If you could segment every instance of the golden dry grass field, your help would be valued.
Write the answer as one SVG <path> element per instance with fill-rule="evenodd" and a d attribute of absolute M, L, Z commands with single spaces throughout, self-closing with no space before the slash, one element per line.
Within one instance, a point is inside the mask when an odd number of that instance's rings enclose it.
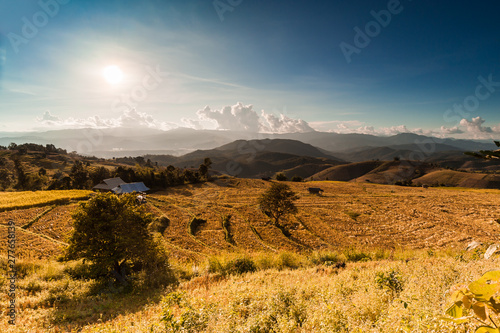
<path fill-rule="evenodd" d="M 283 223 L 291 235 L 287 237 L 270 223 L 268 218 L 258 209 L 257 198 L 270 184 L 264 181 L 241 179 L 223 179 L 212 183 L 174 188 L 148 196 L 154 214 L 163 214 L 171 220 L 164 234 L 174 253 L 180 257 L 185 256 L 179 249 L 210 255 L 219 251 L 234 250 L 256 251 L 283 250 L 297 251 L 332 250 L 341 248 L 426 249 L 463 248 L 473 240 L 494 243 L 500 235 L 500 226 L 497 220 L 500 216 L 500 190 L 472 190 L 448 188 L 422 188 L 340 182 L 288 183 L 300 197 L 297 203 L 299 213 L 284 219 Z M 196 229 L 193 236 L 189 233 L 187 225 L 193 215 L 208 220 Z M 224 240 L 223 217 L 230 215 L 230 232 L 235 244 L 230 244 Z M 321 187 L 324 191 L 323 195 L 308 194 L 307 187 Z"/>
<path fill-rule="evenodd" d="M 256 198 L 271 185 L 266 181 L 229 178 L 203 184 L 181 186 L 148 195 L 147 207 L 153 215 L 169 217 L 170 222 L 162 236 L 180 284 L 166 289 L 131 294 L 95 293 L 95 284 L 90 280 L 75 279 L 67 273 L 80 263 L 59 263 L 54 260 L 64 252 L 65 243 L 72 228 L 71 214 L 79 204 L 72 199 L 81 199 L 83 195 L 67 192 L 65 204 L 55 204 L 50 198 L 31 207 L 0 212 L 0 238 L 7 239 L 7 221 L 15 220 L 17 242 L 16 253 L 21 273 L 17 282 L 18 311 L 16 325 L 8 325 L 6 320 L 7 284 L 5 277 L 0 277 L 2 316 L 0 327 L 4 332 L 387 332 L 472 332 L 472 326 L 456 326 L 440 319 L 447 306 L 450 286 L 475 280 L 487 270 L 499 269 L 500 257 L 484 260 L 481 255 L 487 245 L 498 242 L 500 234 L 500 191 L 453 188 L 420 188 L 345 182 L 288 183 L 298 195 L 298 213 L 282 219 L 285 232 L 273 226 L 259 209 Z M 256 273 L 223 274 L 219 269 L 236 258 L 248 258 L 256 264 Z M 12 201 L 19 203 L 18 193 L 1 193 L 0 207 L 12 205 Z M 484 244 L 480 251 L 466 253 L 464 249 L 473 239 Z M 6 262 L 6 242 L 0 242 L 0 262 Z M 307 187 L 322 187 L 323 195 L 308 194 Z M 194 216 L 207 222 L 189 226 Z M 346 268 L 334 268 L 333 262 L 347 262 Z M 38 192 L 24 192 L 37 198 Z"/>

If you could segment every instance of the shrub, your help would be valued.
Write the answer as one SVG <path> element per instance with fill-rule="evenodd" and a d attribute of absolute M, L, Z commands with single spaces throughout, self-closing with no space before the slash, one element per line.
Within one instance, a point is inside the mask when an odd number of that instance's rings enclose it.
<path fill-rule="evenodd" d="M 208 259 L 208 273 L 216 273 L 224 275 L 233 274 L 242 274 L 248 272 L 255 272 L 257 269 L 257 267 L 252 259 L 246 257 L 233 259 L 226 262 L 221 262 L 217 257 L 212 257 Z"/>
<path fill-rule="evenodd" d="M 220 261 L 215 257 L 211 257 L 209 258 L 208 259 L 208 265 L 207 269 L 208 273 L 219 273 L 223 274 L 224 272 L 224 268 Z"/>
<path fill-rule="evenodd" d="M 256 266 L 254 262 L 250 259 L 248 258 L 239 258 L 229 262 L 225 265 L 225 271 L 229 274 L 241 274 L 249 272 L 255 272 L 256 270 Z"/>
<path fill-rule="evenodd" d="M 365 261 L 369 261 L 372 259 L 371 258 L 370 254 L 362 252 L 363 251 L 350 250 L 348 250 L 344 252 L 345 258 L 346 256 L 347 261 L 354 262 Z"/>
<path fill-rule="evenodd" d="M 300 260 L 296 254 L 289 252 L 281 252 L 278 257 L 278 268 L 281 269 L 287 269 L 285 268 L 294 269 L 300 267 Z"/>
<path fill-rule="evenodd" d="M 42 287 L 38 282 L 34 281 L 30 281 L 24 288 L 25 290 L 34 294 L 40 292 L 42 289 Z"/>
<path fill-rule="evenodd" d="M 403 281 L 400 273 L 394 270 L 391 270 L 387 272 L 380 272 L 376 273 L 375 281 L 378 287 L 382 289 L 386 288 L 391 291 L 393 295 L 397 295 L 402 292 L 403 288 Z"/>
<path fill-rule="evenodd" d="M 329 252 L 324 252 L 320 253 L 316 253 L 312 256 L 309 258 L 312 263 L 316 265 L 320 265 L 322 264 L 327 266 L 331 266 L 336 264 L 336 263 L 340 261 L 339 257 L 337 253 Z"/>

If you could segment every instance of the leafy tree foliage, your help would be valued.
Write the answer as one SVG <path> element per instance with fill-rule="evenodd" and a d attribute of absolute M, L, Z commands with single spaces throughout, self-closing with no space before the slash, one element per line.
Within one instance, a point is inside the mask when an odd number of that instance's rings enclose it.
<path fill-rule="evenodd" d="M 200 164 L 198 173 L 199 173 L 201 179 L 208 180 L 209 180 L 209 169 L 211 168 L 212 162 L 210 158 L 205 158 L 203 163 L 201 164 Z"/>
<path fill-rule="evenodd" d="M 90 261 L 93 269 L 103 276 L 113 276 L 119 283 L 126 284 L 128 279 L 127 271 L 135 268 L 151 266 L 152 261 L 162 266 L 157 257 L 157 245 L 148 230 L 148 226 L 153 220 L 152 216 L 146 212 L 146 207 L 136 204 L 135 195 L 131 194 L 118 197 L 109 193 L 104 193 L 95 196 L 86 203 L 82 203 L 78 210 L 73 214 L 74 226 L 74 231 L 70 239 L 66 259 L 76 259 L 83 258 Z M 168 264 L 164 263 L 164 269 L 168 269 Z"/>
<path fill-rule="evenodd" d="M 486 273 L 480 278 L 467 285 L 457 285 L 450 290 L 450 299 L 453 304 L 445 311 L 448 317 L 442 318 L 458 324 L 468 323 L 474 319 L 481 325 L 475 329 L 475 333 L 500 333 L 500 328 L 497 323 L 500 313 L 500 300 L 498 294 L 500 290 L 500 271 L 494 270 Z"/>
<path fill-rule="evenodd" d="M 89 174 L 87 168 L 81 161 L 77 160 L 76 160 L 73 165 L 70 172 L 69 176 L 72 180 L 72 187 L 76 189 L 85 189 L 89 188 L 90 183 Z"/>
<path fill-rule="evenodd" d="M 277 183 L 273 183 L 269 189 L 260 196 L 258 202 L 262 211 L 268 216 L 273 219 L 276 226 L 279 226 L 279 222 L 280 218 L 287 214 L 293 214 L 297 212 L 297 208 L 293 202 L 299 198 L 290 188 L 287 184 Z"/>

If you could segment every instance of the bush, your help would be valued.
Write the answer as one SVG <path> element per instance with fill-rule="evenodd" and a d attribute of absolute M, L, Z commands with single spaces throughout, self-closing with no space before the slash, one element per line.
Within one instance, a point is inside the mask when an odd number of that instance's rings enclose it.
<path fill-rule="evenodd" d="M 279 254 L 278 259 L 278 268 L 281 269 L 287 269 L 285 268 L 294 269 L 300 267 L 300 260 L 296 254 L 289 252 L 283 252 Z"/>
<path fill-rule="evenodd" d="M 340 261 L 340 259 L 337 253 L 329 252 L 325 252 L 321 253 L 316 253 L 312 256 L 309 258 L 312 263 L 316 265 L 320 265 L 322 264 L 328 266 L 332 266 L 336 264 L 336 263 Z"/>
<path fill-rule="evenodd" d="M 365 261 L 369 261 L 372 259 L 371 258 L 370 254 L 359 251 L 359 252 L 355 250 L 348 250 L 344 252 L 345 258 L 346 256 L 347 261 L 354 262 Z"/>
<path fill-rule="evenodd" d="M 248 258 L 238 258 L 238 259 L 228 262 L 225 266 L 225 271 L 229 274 L 241 274 L 249 272 L 255 272 L 256 270 L 256 266 L 254 262 L 250 259 Z"/>
<path fill-rule="evenodd" d="M 380 272 L 376 273 L 375 281 L 378 287 L 382 289 L 387 289 L 391 291 L 393 295 L 397 295 L 402 292 L 403 288 L 403 281 L 400 273 L 392 269 L 387 272 Z"/>
<path fill-rule="evenodd" d="M 219 260 L 215 257 L 211 257 L 209 258 L 208 259 L 208 265 L 207 269 L 208 273 L 219 273 L 223 274 L 224 272 L 224 267 Z"/>
<path fill-rule="evenodd" d="M 208 259 L 208 273 L 218 273 L 223 275 L 234 274 L 243 274 L 249 272 L 256 272 L 257 268 L 253 260 L 246 257 L 233 259 L 226 262 L 221 262 L 218 258 L 212 257 Z"/>

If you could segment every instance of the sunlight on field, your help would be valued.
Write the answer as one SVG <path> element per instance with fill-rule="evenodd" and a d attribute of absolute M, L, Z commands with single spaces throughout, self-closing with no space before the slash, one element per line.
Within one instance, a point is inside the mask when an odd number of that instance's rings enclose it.
<path fill-rule="evenodd" d="M 67 203 L 71 200 L 87 199 L 92 192 L 85 190 L 56 190 L 54 191 L 42 191 L 8 192 L 0 192 L 0 211 L 19 209 L 55 204 Z"/>

